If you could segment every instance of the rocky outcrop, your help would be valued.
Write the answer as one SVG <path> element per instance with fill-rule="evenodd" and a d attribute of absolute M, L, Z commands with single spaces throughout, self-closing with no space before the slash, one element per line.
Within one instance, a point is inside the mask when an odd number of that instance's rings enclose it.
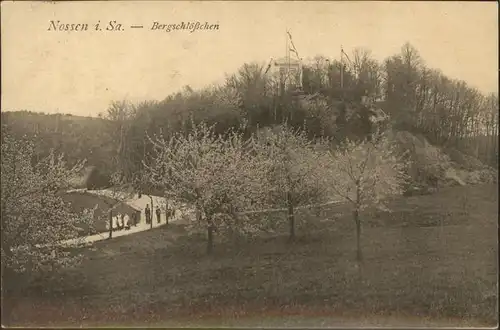
<path fill-rule="evenodd" d="M 390 136 L 398 146 L 401 153 L 405 153 L 410 164 L 408 173 L 413 180 L 408 188 L 410 194 L 430 192 L 441 187 L 461 185 L 490 183 L 497 182 L 498 174 L 494 169 L 485 165 L 479 160 L 471 156 L 462 153 L 458 150 L 442 149 L 429 143 L 423 135 L 417 135 L 407 131 L 393 131 Z"/>

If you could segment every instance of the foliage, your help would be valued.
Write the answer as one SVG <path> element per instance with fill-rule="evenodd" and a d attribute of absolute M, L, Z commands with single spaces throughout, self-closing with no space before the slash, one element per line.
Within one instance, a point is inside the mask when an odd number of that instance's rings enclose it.
<path fill-rule="evenodd" d="M 66 162 L 70 165 L 74 165 L 86 158 L 86 164 L 90 166 L 97 166 L 104 175 L 112 170 L 113 165 L 111 160 L 114 154 L 114 143 L 109 138 L 107 131 L 106 120 L 100 118 L 96 118 L 55 114 L 48 115 L 25 111 L 13 112 L 1 112 L 1 121 L 3 125 L 7 126 L 11 135 L 17 139 L 28 138 L 34 143 L 34 155 L 35 159 L 41 159 L 48 156 L 53 149 L 57 154 L 64 154 Z"/>
<path fill-rule="evenodd" d="M 326 200 L 326 190 L 322 180 L 324 173 L 319 165 L 324 146 L 319 142 L 311 142 L 304 131 L 292 129 L 284 125 L 276 127 L 272 130 L 262 130 L 258 138 L 255 150 L 262 159 L 267 159 L 266 183 L 267 185 L 265 203 L 270 206 L 287 207 L 290 224 L 290 233 L 292 239 L 294 235 L 294 208 L 303 205 L 320 202 Z"/>
<path fill-rule="evenodd" d="M 352 205 L 353 217 L 356 227 L 357 257 L 358 262 L 362 261 L 361 240 L 361 225 L 360 212 L 369 207 L 375 207 L 383 210 L 387 210 L 386 200 L 393 196 L 402 194 L 407 180 L 407 164 L 397 152 L 395 146 L 383 133 L 377 132 L 371 138 L 360 143 L 347 140 L 337 151 L 331 153 L 331 162 L 327 166 L 330 172 L 327 178 L 335 195 Z"/>
<path fill-rule="evenodd" d="M 400 154 L 393 143 L 382 133 L 376 133 L 372 139 L 360 142 L 346 141 L 336 150 L 330 152 L 331 161 L 328 168 L 329 172 L 328 179 L 335 195 L 352 204 L 356 210 L 361 211 L 371 206 L 384 207 L 386 198 L 402 194 L 404 185 L 407 179 L 408 161 L 404 161 L 404 155 Z"/>
<path fill-rule="evenodd" d="M 291 202 L 296 206 L 304 205 L 316 202 L 321 202 L 325 197 L 320 182 L 320 178 L 323 173 L 319 172 L 318 162 L 323 146 L 318 142 L 310 141 L 303 130 L 296 130 L 285 125 L 275 127 L 275 130 L 262 130 L 256 148 L 258 154 L 267 157 L 268 161 L 267 181 L 270 187 L 267 202 L 269 206 L 287 206 L 286 192 L 292 192 Z"/>
<path fill-rule="evenodd" d="M 2 265 L 15 272 L 30 272 L 40 270 L 49 270 L 53 267 L 69 265 L 79 260 L 79 255 L 70 255 L 60 243 L 65 240 L 78 237 L 79 226 L 82 222 L 91 224 L 93 211 L 89 210 L 81 214 L 75 214 L 70 211 L 69 205 L 64 203 L 59 194 L 61 190 L 67 188 L 68 179 L 80 170 L 83 164 L 79 163 L 68 169 L 62 155 L 58 156 L 53 152 L 39 161 L 34 160 L 34 144 L 25 140 L 17 140 L 8 134 L 4 134 L 2 138 L 1 153 L 1 205 L 2 236 Z"/>
<path fill-rule="evenodd" d="M 125 101 L 113 102 L 110 106 L 107 111 L 102 117 L 106 119 L 106 132 L 108 135 L 107 140 L 113 142 L 113 147 L 116 148 L 110 156 L 112 158 L 113 168 L 114 171 L 119 171 L 129 178 L 132 176 L 134 168 L 133 159 L 131 156 L 131 144 L 133 143 L 131 140 L 132 136 L 129 134 L 133 120 L 137 111 L 135 106 L 129 102 Z"/>
<path fill-rule="evenodd" d="M 182 203 L 186 203 L 194 207 L 198 215 L 195 223 L 198 227 L 207 228 L 209 235 L 209 249 L 211 249 L 211 235 L 213 229 L 225 229 L 236 230 L 246 227 L 242 224 L 236 225 L 239 220 L 235 213 L 258 206 L 259 194 L 263 187 L 260 178 L 262 172 L 261 163 L 251 156 L 251 148 L 243 139 L 241 134 L 233 131 L 229 132 L 224 136 L 215 134 L 213 128 L 203 123 L 198 125 L 194 124 L 192 130 L 186 135 L 179 133 L 174 135 L 170 138 L 158 137 L 152 141 L 155 147 L 155 160 L 152 166 L 147 166 L 149 178 L 149 182 L 159 183 L 168 197 Z"/>
<path fill-rule="evenodd" d="M 477 90 L 469 86 L 463 81 L 449 78 L 439 71 L 427 67 L 416 49 L 407 42 L 401 49 L 400 53 L 389 58 L 384 62 L 385 76 L 383 82 L 385 98 L 384 109 L 392 114 L 397 128 L 423 133 L 432 143 L 448 147 L 455 147 L 478 158 L 487 163 L 495 165 L 497 161 L 495 156 L 498 152 L 498 94 L 483 95 Z"/>
<path fill-rule="evenodd" d="M 68 162 L 73 164 L 82 159 L 108 173 L 118 170 L 124 172 L 128 182 L 144 169 L 141 163 L 152 164 L 155 149 L 146 137 L 161 134 L 168 138 L 178 133 L 189 134 L 192 122 L 199 124 L 205 121 L 219 135 L 231 129 L 241 132 L 247 137 L 262 127 L 277 125 L 287 122 L 290 127 L 306 130 L 309 138 L 334 137 L 338 142 L 347 139 L 354 141 L 362 140 L 372 133 L 371 118 L 375 109 L 389 113 L 394 129 L 422 133 L 432 144 L 456 149 L 493 166 L 497 165 L 498 145 L 498 94 L 484 95 L 464 82 L 448 77 L 438 70 L 427 67 L 416 48 L 406 42 L 399 53 L 389 57 L 379 64 L 368 49 L 356 48 L 342 60 L 321 56 L 303 60 L 302 89 L 299 93 L 281 88 L 279 77 L 266 70 L 264 65 L 257 63 L 244 64 L 236 73 L 229 75 L 223 83 L 195 90 L 188 86 L 160 101 L 146 101 L 135 105 L 127 101 L 113 102 L 101 119 L 74 116 L 42 115 L 27 112 L 2 113 L 2 121 L 6 122 L 19 139 L 24 133 L 35 138 L 38 158 L 47 156 L 50 149 L 66 153 Z"/>

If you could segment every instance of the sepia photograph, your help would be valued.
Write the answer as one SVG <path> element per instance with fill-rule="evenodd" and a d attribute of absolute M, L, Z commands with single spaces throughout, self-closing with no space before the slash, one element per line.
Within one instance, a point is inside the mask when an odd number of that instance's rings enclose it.
<path fill-rule="evenodd" d="M 497 2 L 447 1 L 1 1 L 1 327 L 50 328 L 134 327 L 181 328 L 498 328 L 498 262 L 499 30 Z"/>

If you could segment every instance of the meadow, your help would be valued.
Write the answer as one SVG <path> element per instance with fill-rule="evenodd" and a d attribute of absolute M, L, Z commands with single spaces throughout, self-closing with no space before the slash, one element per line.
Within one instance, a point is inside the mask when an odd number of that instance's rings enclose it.
<path fill-rule="evenodd" d="M 364 260 L 362 267 L 358 269 L 355 257 L 356 244 L 354 224 L 347 206 L 338 206 L 298 214 L 298 239 L 294 242 L 287 242 L 285 220 L 282 233 L 277 232 L 235 242 L 217 241 L 212 255 L 206 256 L 204 239 L 188 232 L 182 222 L 127 236 L 99 242 L 84 251 L 85 259 L 81 266 L 44 278 L 33 280 L 17 300 L 12 319 L 14 324 L 25 326 L 304 326 L 497 326 L 498 214 L 498 185 L 478 185 L 445 188 L 432 195 L 402 197 L 391 201 L 391 212 L 368 210 L 362 215 L 363 226 L 362 241 Z"/>

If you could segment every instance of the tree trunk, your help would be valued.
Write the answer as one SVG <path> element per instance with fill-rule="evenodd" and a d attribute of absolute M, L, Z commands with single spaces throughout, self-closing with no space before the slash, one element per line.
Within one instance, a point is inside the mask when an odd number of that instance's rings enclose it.
<path fill-rule="evenodd" d="M 151 195 L 149 196 L 151 201 L 151 206 L 150 223 L 150 229 L 154 228 L 153 227 L 153 223 L 154 211 L 153 199 Z"/>
<path fill-rule="evenodd" d="M 289 235 L 290 240 L 294 240 L 295 238 L 295 224 L 294 213 L 294 209 L 291 196 L 291 192 L 287 192 L 287 196 L 288 214 L 289 223 L 290 237 Z"/>
<path fill-rule="evenodd" d="M 361 246 L 361 225 L 359 217 L 359 211 L 357 208 L 353 213 L 354 221 L 355 219 L 356 229 L 356 237 L 357 251 L 356 258 L 358 263 L 361 263 L 363 259 L 362 251 Z"/>
<path fill-rule="evenodd" d="M 2 327 L 6 327 L 11 326 L 12 318 L 12 312 L 16 304 L 16 299 L 18 295 L 20 283 L 19 274 L 16 274 L 16 272 L 6 264 L 2 264 L 2 281 L 1 285 L 2 289 L 1 295 L 2 315 L 1 319 L 2 323 Z M 14 257 L 9 247 L 4 246 L 4 250 L 6 254 L 8 259 L 12 259 Z"/>
<path fill-rule="evenodd" d="M 113 224 L 112 217 L 112 210 L 110 210 L 109 215 L 110 213 L 109 218 L 109 239 L 112 239 Z"/>
<path fill-rule="evenodd" d="M 207 245 L 207 253 L 208 255 L 212 254 L 213 248 L 213 232 L 214 228 L 211 217 L 210 217 L 206 219 L 208 220 L 207 232 L 208 236 Z"/>
<path fill-rule="evenodd" d="M 6 276 L 6 272 L 4 271 L 2 282 L 2 327 L 7 327 L 11 326 L 11 317 L 14 305 L 14 296 L 10 287 L 12 284 L 12 279 L 10 276 Z"/>

